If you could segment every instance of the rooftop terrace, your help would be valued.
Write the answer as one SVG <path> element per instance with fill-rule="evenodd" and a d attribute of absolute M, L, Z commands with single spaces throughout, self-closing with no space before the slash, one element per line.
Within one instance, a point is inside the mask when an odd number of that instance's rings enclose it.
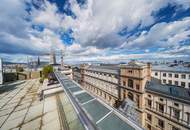
<path fill-rule="evenodd" d="M 4 85 L 0 88 L 0 129 L 3 130 L 52 130 L 61 129 L 60 124 L 58 113 L 58 110 L 56 104 L 56 99 L 53 97 L 49 97 L 41 101 L 39 99 L 37 93 L 38 90 L 41 86 L 36 78 L 33 80 L 18 81 L 16 82 Z"/>

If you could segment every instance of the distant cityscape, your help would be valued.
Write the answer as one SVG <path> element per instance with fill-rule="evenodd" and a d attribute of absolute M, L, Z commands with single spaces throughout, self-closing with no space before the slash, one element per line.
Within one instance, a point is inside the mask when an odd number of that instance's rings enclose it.
<path fill-rule="evenodd" d="M 116 109 L 128 119 L 132 121 L 137 127 L 141 127 L 150 130 L 158 129 L 169 130 L 186 130 L 190 129 L 190 62 L 186 62 L 174 60 L 173 62 L 162 63 L 158 62 L 148 63 L 133 60 L 127 63 L 117 64 L 93 64 L 67 65 L 64 62 L 63 58 L 65 57 L 61 56 L 61 63 L 57 65 L 55 53 L 51 52 L 49 60 L 50 59 L 49 63 L 41 62 L 39 56 L 36 61 L 21 64 L 13 63 L 2 63 L 2 77 L 9 73 L 18 73 L 18 67 L 24 68 L 20 73 L 30 72 L 30 76 L 28 78 L 26 75 L 25 79 L 40 78 L 44 66 L 51 65 L 56 75 L 58 75 L 58 79 L 62 77 L 60 74 L 64 75 L 64 77 L 74 81 L 80 85 L 81 89 L 83 89 L 91 95 L 96 97 L 106 104 Z M 34 76 L 32 72 L 39 73 Z M 61 78 L 58 83 L 62 84 Z"/>

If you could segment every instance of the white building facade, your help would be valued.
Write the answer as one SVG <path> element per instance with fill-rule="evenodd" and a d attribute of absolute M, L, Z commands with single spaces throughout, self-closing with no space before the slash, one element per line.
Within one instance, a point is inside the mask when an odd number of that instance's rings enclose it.
<path fill-rule="evenodd" d="M 190 86 L 190 68 L 186 68 L 180 67 L 181 68 L 173 67 L 166 67 L 162 66 L 164 67 L 153 67 L 152 71 L 151 76 L 155 78 L 160 79 L 161 83 L 162 84 L 166 84 L 173 85 L 181 87 L 188 88 L 189 90 Z"/>

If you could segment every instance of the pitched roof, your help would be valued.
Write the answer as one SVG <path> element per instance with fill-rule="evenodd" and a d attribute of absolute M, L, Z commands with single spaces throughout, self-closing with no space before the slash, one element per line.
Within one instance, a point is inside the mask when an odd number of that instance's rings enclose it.
<path fill-rule="evenodd" d="M 155 92 L 153 93 L 158 93 L 158 94 L 166 96 L 170 98 L 184 101 L 190 103 L 190 89 L 188 89 L 184 88 L 171 85 L 164 85 L 159 82 L 161 81 L 155 78 L 151 78 L 153 79 L 148 83 L 147 81 L 146 87 L 146 91 Z"/>

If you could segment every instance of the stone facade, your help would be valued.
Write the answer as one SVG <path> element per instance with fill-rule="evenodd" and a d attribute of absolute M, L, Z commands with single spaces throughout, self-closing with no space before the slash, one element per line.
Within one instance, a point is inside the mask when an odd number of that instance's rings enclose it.
<path fill-rule="evenodd" d="M 147 130 L 159 130 L 163 129 L 166 130 L 189 130 L 190 128 L 190 102 L 184 102 L 176 100 L 174 100 L 171 98 L 150 92 L 147 91 L 146 96 L 145 94 L 145 99 L 146 105 L 145 103 L 146 111 L 145 110 L 146 115 L 145 119 L 146 123 L 145 126 Z"/>
<path fill-rule="evenodd" d="M 131 61 L 126 65 L 115 66 L 109 67 L 111 66 L 97 66 L 81 65 L 80 69 L 77 73 L 79 76 L 80 71 L 80 77 L 78 76 L 80 82 L 81 86 L 93 94 L 97 96 L 103 100 L 108 104 L 115 107 L 118 107 L 118 103 L 122 103 L 125 99 L 129 99 L 136 104 L 135 108 L 139 116 L 140 124 L 145 128 L 149 130 L 186 130 L 190 129 L 190 102 L 180 100 L 178 101 L 174 100 L 171 95 L 164 96 L 164 94 L 159 94 L 159 92 L 149 91 L 146 86 L 152 81 L 151 76 L 151 68 L 152 68 L 151 64 L 143 64 L 135 61 Z M 165 106 L 158 106 L 159 103 Z M 74 80 L 77 78 L 74 74 Z M 162 113 L 160 109 L 164 109 Z M 150 104 L 149 98 L 152 102 Z M 188 91 L 187 89 L 183 91 Z"/>
<path fill-rule="evenodd" d="M 152 77 L 154 77 L 158 79 L 160 79 L 161 83 L 164 84 L 174 85 L 179 87 L 183 87 L 188 89 L 190 88 L 190 69 L 189 68 L 185 68 L 188 69 L 189 69 L 188 71 L 179 71 L 175 70 L 175 67 L 173 71 L 169 71 L 163 70 L 162 69 L 158 70 L 159 69 L 152 70 Z M 184 67 L 182 67 L 181 70 L 183 70 Z"/>

